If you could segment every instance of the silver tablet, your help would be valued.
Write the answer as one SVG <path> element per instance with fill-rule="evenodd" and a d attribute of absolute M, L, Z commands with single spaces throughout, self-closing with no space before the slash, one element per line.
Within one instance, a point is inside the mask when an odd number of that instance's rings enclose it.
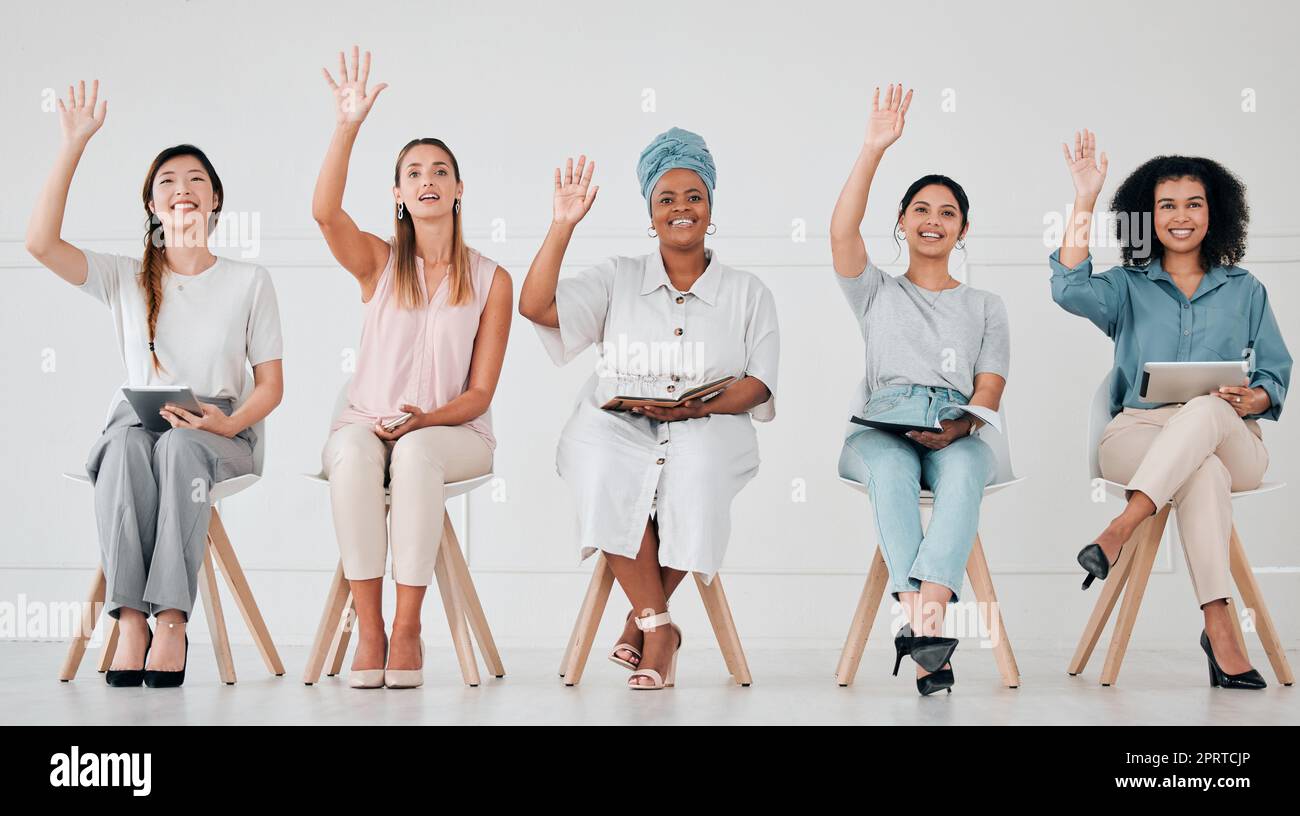
<path fill-rule="evenodd" d="M 160 432 L 170 430 L 172 426 L 159 413 L 165 404 L 170 403 L 177 405 L 195 414 L 202 415 L 202 409 L 188 386 L 126 386 L 121 389 L 141 423 L 147 429 Z"/>
<path fill-rule="evenodd" d="M 1187 402 L 1196 397 L 1216 391 L 1223 386 L 1243 386 L 1249 381 L 1249 369 L 1247 360 L 1234 361 L 1194 362 L 1148 362 L 1144 364 L 1140 397 L 1145 402 L 1163 404 Z"/>

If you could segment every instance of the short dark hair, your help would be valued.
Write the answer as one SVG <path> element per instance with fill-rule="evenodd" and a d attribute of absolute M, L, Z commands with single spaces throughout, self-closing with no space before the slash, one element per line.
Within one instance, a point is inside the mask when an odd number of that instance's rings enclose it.
<path fill-rule="evenodd" d="M 1205 187 L 1207 204 L 1210 215 L 1208 230 L 1200 246 L 1200 256 L 1204 266 L 1233 266 L 1243 258 L 1246 250 L 1249 213 L 1244 184 L 1224 166 L 1208 158 L 1175 155 L 1153 157 L 1133 171 L 1121 184 L 1112 198 L 1111 207 L 1116 216 L 1116 237 L 1120 245 L 1124 266 L 1144 266 L 1163 255 L 1163 248 L 1155 234 L 1150 235 L 1151 250 L 1148 256 L 1135 262 L 1134 258 L 1136 230 L 1150 229 L 1154 219 L 1155 189 L 1160 182 L 1187 177 L 1197 180 Z"/>

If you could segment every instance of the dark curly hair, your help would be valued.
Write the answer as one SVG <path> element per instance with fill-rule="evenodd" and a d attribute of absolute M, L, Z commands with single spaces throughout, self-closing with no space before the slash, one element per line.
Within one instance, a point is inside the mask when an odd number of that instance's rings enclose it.
<path fill-rule="evenodd" d="M 1163 255 L 1163 248 L 1153 229 L 1156 186 L 1163 181 L 1188 177 L 1194 178 L 1204 186 L 1210 216 L 1208 230 L 1200 246 L 1200 258 L 1206 267 L 1235 265 L 1245 255 L 1249 214 L 1244 184 L 1224 166 L 1208 158 L 1171 155 L 1152 158 L 1140 166 L 1121 183 L 1110 204 L 1116 216 L 1116 233 L 1125 266 L 1144 266 Z M 1142 250 L 1133 239 L 1143 230 L 1152 230 L 1150 241 L 1150 254 L 1134 262 L 1135 250 Z"/>

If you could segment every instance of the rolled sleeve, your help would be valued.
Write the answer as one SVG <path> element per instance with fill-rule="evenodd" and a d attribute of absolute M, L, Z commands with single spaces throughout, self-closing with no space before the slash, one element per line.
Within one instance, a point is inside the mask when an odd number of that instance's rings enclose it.
<path fill-rule="evenodd" d="M 591 345 L 603 340 L 605 323 L 610 305 L 618 259 L 612 258 L 575 276 L 560 280 L 557 285 L 555 298 L 559 327 L 555 328 L 533 323 L 545 349 L 556 365 L 566 364 Z"/>
<path fill-rule="evenodd" d="M 1117 330 L 1118 317 L 1126 294 L 1125 284 L 1119 276 L 1123 268 L 1117 267 L 1098 275 L 1094 275 L 1091 254 L 1074 267 L 1066 267 L 1060 260 L 1060 248 L 1049 255 L 1049 264 L 1052 272 L 1051 283 L 1053 301 L 1069 312 L 1089 319 L 1109 336 L 1114 337 Z"/>
<path fill-rule="evenodd" d="M 758 379 L 768 388 L 770 396 L 765 402 L 750 409 L 751 418 L 763 422 L 771 421 L 775 416 L 775 406 L 780 346 L 778 321 L 774 298 L 770 291 L 762 285 L 746 329 L 746 358 L 745 375 Z"/>

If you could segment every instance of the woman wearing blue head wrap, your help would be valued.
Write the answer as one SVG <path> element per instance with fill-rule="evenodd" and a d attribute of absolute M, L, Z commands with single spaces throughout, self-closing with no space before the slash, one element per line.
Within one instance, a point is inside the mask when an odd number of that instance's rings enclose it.
<path fill-rule="evenodd" d="M 534 323 L 552 360 L 562 365 L 593 344 L 600 350 L 599 364 L 560 438 L 556 470 L 575 492 L 579 513 L 581 558 L 602 551 L 632 605 L 621 640 L 608 657 L 633 672 L 628 685 L 634 689 L 657 689 L 673 685 L 681 633 L 667 613 L 668 598 L 689 571 L 711 582 L 724 555 L 730 529 L 730 502 L 757 471 L 759 463 L 754 421 L 773 419 L 779 340 L 774 298 L 757 276 L 722 265 L 707 247 L 715 172 L 711 155 L 700 136 L 675 128 L 657 137 L 642 154 L 637 168 L 658 246 L 646 256 L 610 258 L 579 275 L 559 280 L 560 267 L 575 227 L 595 202 L 594 162 L 567 160 L 564 172 L 555 170 L 554 219 L 520 292 L 519 313 Z M 674 407 L 634 407 L 630 411 L 603 409 L 615 396 L 675 401 L 697 387 L 734 377 L 726 388 L 709 399 L 689 399 Z"/>

